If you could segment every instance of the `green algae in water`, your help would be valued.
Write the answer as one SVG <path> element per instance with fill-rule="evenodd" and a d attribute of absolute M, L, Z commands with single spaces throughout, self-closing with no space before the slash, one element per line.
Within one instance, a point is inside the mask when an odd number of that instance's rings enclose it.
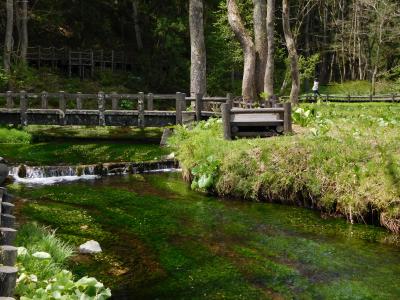
<path fill-rule="evenodd" d="M 22 213 L 31 219 L 58 229 L 58 235 L 76 245 L 88 239 L 99 240 L 105 252 L 92 258 L 79 256 L 70 263 L 77 275 L 94 275 L 112 288 L 117 299 L 121 295 L 150 299 L 363 299 L 400 299 L 400 252 L 398 246 L 389 243 L 392 236 L 381 228 L 364 225 L 351 225 L 340 219 L 323 219 L 315 212 L 299 208 L 263 203 L 247 203 L 215 199 L 190 191 L 177 174 L 104 178 L 98 181 L 32 188 L 20 187 L 14 192 L 31 200 L 23 205 Z"/>

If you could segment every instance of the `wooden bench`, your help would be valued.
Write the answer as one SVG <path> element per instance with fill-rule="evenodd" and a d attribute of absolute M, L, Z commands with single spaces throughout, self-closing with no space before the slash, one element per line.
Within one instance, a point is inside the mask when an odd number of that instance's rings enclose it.
<path fill-rule="evenodd" d="M 232 103 L 228 102 L 222 105 L 222 116 L 224 131 L 224 138 L 230 140 L 236 137 L 268 137 L 280 134 L 288 133 L 292 132 L 291 103 L 284 103 L 283 107 L 251 109 L 246 109 L 232 108 Z"/>

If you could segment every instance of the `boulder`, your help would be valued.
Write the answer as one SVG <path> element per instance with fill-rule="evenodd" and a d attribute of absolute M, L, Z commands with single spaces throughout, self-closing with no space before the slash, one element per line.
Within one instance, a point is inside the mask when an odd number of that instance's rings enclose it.
<path fill-rule="evenodd" d="M 94 254 L 102 252 L 102 250 L 99 243 L 97 241 L 91 240 L 79 246 L 79 252 L 83 254 Z"/>

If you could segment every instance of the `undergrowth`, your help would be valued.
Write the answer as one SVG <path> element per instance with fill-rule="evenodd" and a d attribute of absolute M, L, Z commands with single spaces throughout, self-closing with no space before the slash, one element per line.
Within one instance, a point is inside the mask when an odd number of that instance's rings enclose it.
<path fill-rule="evenodd" d="M 177 155 L 188 179 L 199 178 L 203 175 L 196 170 L 203 169 L 207 177 L 209 157 L 219 162 L 217 167 L 213 166 L 213 183 L 207 190 L 223 196 L 231 196 L 256 201 L 274 201 L 312 207 L 328 213 L 344 215 L 350 222 L 358 221 L 375 222 L 374 216 L 379 216 L 380 223 L 395 232 L 400 233 L 400 193 L 398 185 L 400 171 L 400 143 L 399 138 L 400 106 L 387 104 L 314 104 L 304 106 L 296 113 L 300 115 L 297 120 L 304 128 L 297 127 L 298 134 L 266 139 L 246 139 L 231 141 L 223 141 L 221 125 L 217 121 L 202 122 L 192 129 L 179 126 L 169 144 L 176 149 Z"/>
<path fill-rule="evenodd" d="M 83 277 L 81 280 L 75 281 L 71 272 L 65 269 L 69 259 L 73 254 L 73 248 L 60 240 L 55 236 L 55 232 L 43 227 L 38 226 L 34 223 L 29 223 L 22 226 L 18 232 L 17 243 L 20 247 L 18 249 L 18 258 L 17 263 L 19 271 L 16 292 L 21 300 L 72 299 L 100 300 L 107 299 L 111 296 L 110 290 L 104 288 L 103 284 L 99 282 L 94 278 Z"/>

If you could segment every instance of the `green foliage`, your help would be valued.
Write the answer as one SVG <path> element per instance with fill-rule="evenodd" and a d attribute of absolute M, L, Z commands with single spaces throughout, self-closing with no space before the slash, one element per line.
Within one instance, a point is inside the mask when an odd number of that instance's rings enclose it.
<path fill-rule="evenodd" d="M 14 128 L 0 127 L 0 144 L 28 144 L 31 142 L 32 138 L 31 134 L 28 133 L 22 130 L 19 130 Z"/>
<path fill-rule="evenodd" d="M 377 147 L 383 147 L 391 151 L 393 158 L 390 166 L 398 169 L 400 165 L 399 141 L 397 137 L 399 133 L 398 127 L 400 107 L 392 104 L 358 104 L 354 105 L 324 104 L 313 104 L 298 108 L 294 113 L 295 122 L 304 127 L 299 134 L 293 136 L 270 138 L 267 144 L 264 139 L 242 140 L 227 142 L 221 138 L 221 129 L 215 126 L 208 129 L 195 128 L 192 133 L 188 130 L 177 135 L 171 142 L 184 169 L 191 170 L 201 162 L 205 162 L 207 157 L 212 156 L 220 162 L 218 176 L 212 189 L 220 195 L 227 195 L 255 200 L 264 199 L 281 201 L 287 203 L 297 203 L 300 195 L 304 198 L 305 204 L 335 213 L 339 212 L 347 217 L 349 221 L 361 220 L 368 214 L 371 208 L 381 212 L 381 216 L 386 216 L 381 221 L 383 225 L 394 231 L 399 230 L 393 227 L 400 217 L 398 203 L 394 209 L 391 204 L 398 196 L 398 189 L 390 174 L 397 174 L 398 171 L 387 172 L 385 164 L 382 164 L 382 155 L 376 151 Z"/>
<path fill-rule="evenodd" d="M 211 188 L 215 185 L 215 180 L 218 174 L 218 170 L 220 162 L 213 157 L 214 156 L 209 156 L 205 162 L 198 165 L 193 168 L 191 172 L 194 177 L 191 186 L 192 190 L 207 190 Z"/>
<path fill-rule="evenodd" d="M 299 68 L 301 79 L 302 81 L 307 80 L 312 80 L 315 76 L 315 72 L 316 68 L 320 61 L 320 54 L 317 53 L 309 57 L 299 56 Z"/>
<path fill-rule="evenodd" d="M 0 91 L 3 91 L 7 89 L 9 80 L 9 76 L 4 70 L 1 66 L 0 68 Z M 0 58 L 1 60 L 1 56 Z"/>
<path fill-rule="evenodd" d="M 110 290 L 104 288 L 103 284 L 92 278 L 85 277 L 75 282 L 74 282 L 72 273 L 62 269 L 66 264 L 68 259 L 72 256 L 73 252 L 72 247 L 59 239 L 55 236 L 55 232 L 43 227 L 38 226 L 34 223 L 29 223 L 22 226 L 18 232 L 17 243 L 20 247 L 18 249 L 18 260 L 19 276 L 16 290 L 18 295 L 24 300 L 66 299 L 84 299 L 99 300 L 108 299 L 111 295 Z"/>

